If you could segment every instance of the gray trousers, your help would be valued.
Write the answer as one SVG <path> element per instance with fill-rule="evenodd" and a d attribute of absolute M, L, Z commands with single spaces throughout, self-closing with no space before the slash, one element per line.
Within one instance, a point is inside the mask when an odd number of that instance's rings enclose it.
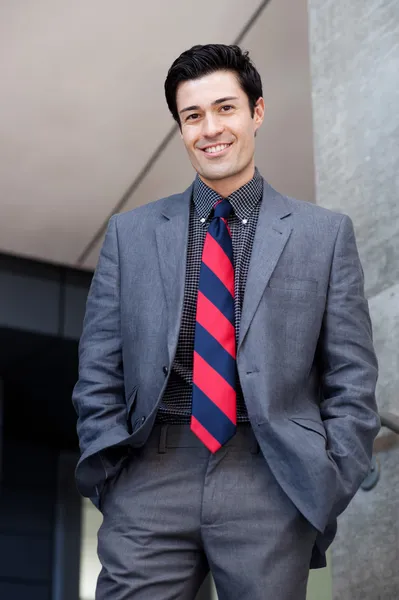
<path fill-rule="evenodd" d="M 305 600 L 311 553 L 318 532 L 301 514 L 276 482 L 259 448 L 250 425 L 240 424 L 235 436 L 215 454 L 210 453 L 190 430 L 189 425 L 156 425 L 144 447 L 131 453 L 116 476 L 107 485 L 100 500 L 104 519 L 98 535 L 98 553 L 102 568 L 97 585 L 96 600 L 193 600 L 210 568 L 220 600 Z"/>

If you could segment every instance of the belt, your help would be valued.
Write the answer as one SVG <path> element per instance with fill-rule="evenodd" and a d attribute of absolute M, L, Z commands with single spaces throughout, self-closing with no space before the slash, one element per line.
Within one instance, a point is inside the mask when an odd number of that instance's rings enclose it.
<path fill-rule="evenodd" d="M 206 450 L 206 448 L 199 438 L 191 431 L 190 424 L 174 424 L 155 424 L 151 433 L 145 445 L 153 448 L 157 447 L 160 453 L 166 453 L 168 448 L 177 448 L 181 447 L 190 448 L 201 448 Z M 247 449 L 253 454 L 257 454 L 260 448 L 250 423 L 238 423 L 235 435 L 222 447 L 225 448 L 236 448 Z"/>

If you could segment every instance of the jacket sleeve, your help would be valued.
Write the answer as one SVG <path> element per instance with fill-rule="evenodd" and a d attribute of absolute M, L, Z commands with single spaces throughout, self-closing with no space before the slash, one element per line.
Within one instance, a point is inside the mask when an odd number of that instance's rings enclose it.
<path fill-rule="evenodd" d="M 319 355 L 321 363 L 321 414 L 328 438 L 328 456 L 334 465 L 336 474 L 336 497 L 331 517 L 337 517 L 346 507 L 360 486 L 369 469 L 374 440 L 380 428 L 380 422 L 377 410 L 375 392 L 378 375 L 378 363 L 373 346 L 372 327 L 368 305 L 364 292 L 364 275 L 358 253 L 352 220 L 344 214 L 338 229 L 331 269 L 325 312 L 319 342 Z"/>
<path fill-rule="evenodd" d="M 120 276 L 116 216 L 110 220 L 88 296 L 82 334 L 79 346 L 79 377 L 73 392 L 72 401 L 78 416 L 77 429 L 82 456 L 81 460 L 92 456 L 99 450 L 128 436 L 124 390 L 120 309 Z M 89 469 L 83 470 L 82 478 L 90 478 Z M 86 464 L 93 464 L 92 457 Z"/>

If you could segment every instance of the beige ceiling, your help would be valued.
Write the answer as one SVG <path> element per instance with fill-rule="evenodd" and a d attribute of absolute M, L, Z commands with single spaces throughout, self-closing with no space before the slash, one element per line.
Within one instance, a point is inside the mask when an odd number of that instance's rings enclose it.
<path fill-rule="evenodd" d="M 1 83 L 0 126 L 0 251 L 88 269 L 95 267 L 105 225 L 133 183 L 138 183 L 119 210 L 127 210 L 188 187 L 194 175 L 178 136 L 171 136 L 153 161 L 154 154 L 174 127 L 163 97 L 163 83 L 170 64 L 180 52 L 196 43 L 234 42 L 249 22 L 249 27 L 240 44 L 249 51 L 262 76 L 268 115 L 257 141 L 257 165 L 268 180 L 281 191 L 304 200 L 314 201 L 313 147 L 306 0 L 272 0 L 268 3 L 257 0 L 204 0 L 200 3 L 181 0 L 143 2 L 128 0 L 38 0 L 27 2 L 4 0 L 0 5 L 0 65 Z"/>

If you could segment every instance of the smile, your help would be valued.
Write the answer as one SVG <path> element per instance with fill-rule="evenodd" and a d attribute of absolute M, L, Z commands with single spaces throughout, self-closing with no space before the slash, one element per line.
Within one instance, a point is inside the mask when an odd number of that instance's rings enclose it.
<path fill-rule="evenodd" d="M 211 158 L 220 156 L 225 153 L 229 149 L 232 144 L 231 143 L 229 144 L 220 144 L 213 146 L 208 147 L 203 150 L 204 153 Z"/>

